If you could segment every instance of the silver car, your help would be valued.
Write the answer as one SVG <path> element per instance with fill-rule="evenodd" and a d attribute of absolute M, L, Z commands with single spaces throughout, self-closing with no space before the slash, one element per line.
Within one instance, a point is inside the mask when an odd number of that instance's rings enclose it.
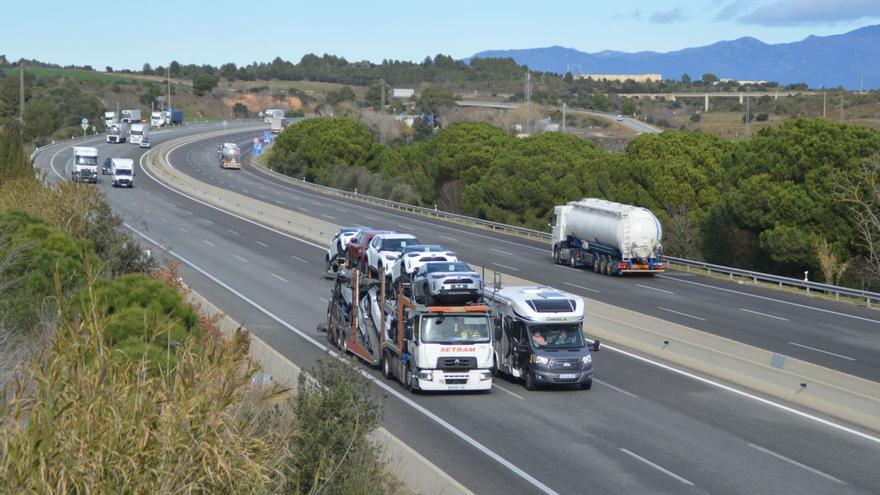
<path fill-rule="evenodd" d="M 412 289 L 414 299 L 424 304 L 460 304 L 478 300 L 481 296 L 483 284 L 481 275 L 470 268 L 465 262 L 428 262 L 419 267 L 413 276 Z"/>

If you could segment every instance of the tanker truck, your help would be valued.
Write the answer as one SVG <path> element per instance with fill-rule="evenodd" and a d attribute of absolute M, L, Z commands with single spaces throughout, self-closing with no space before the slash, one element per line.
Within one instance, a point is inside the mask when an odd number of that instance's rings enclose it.
<path fill-rule="evenodd" d="M 662 256 L 662 226 L 651 211 L 646 208 L 622 204 L 595 198 L 587 198 L 582 200 L 555 207 L 552 223 L 552 254 L 556 264 L 566 264 L 574 268 L 591 267 L 594 272 L 610 275 L 621 275 L 629 273 L 661 273 L 665 271 Z"/>
<path fill-rule="evenodd" d="M 223 169 L 241 169 L 241 151 L 237 144 L 233 143 L 225 143 L 218 148 L 218 153 L 220 156 L 220 164 Z"/>

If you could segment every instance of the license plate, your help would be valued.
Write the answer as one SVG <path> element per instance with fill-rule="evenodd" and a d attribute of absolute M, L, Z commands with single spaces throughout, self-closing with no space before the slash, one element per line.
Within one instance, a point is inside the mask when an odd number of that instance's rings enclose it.
<path fill-rule="evenodd" d="M 465 388 L 464 385 L 448 385 L 448 389 L 451 390 L 462 390 Z"/>
<path fill-rule="evenodd" d="M 577 375 L 573 373 L 564 373 L 558 375 L 558 379 L 565 380 L 569 380 L 574 379 L 578 376 Z"/>
<path fill-rule="evenodd" d="M 463 284 L 453 284 L 452 287 L 454 289 L 466 289 L 467 287 L 467 285 Z"/>

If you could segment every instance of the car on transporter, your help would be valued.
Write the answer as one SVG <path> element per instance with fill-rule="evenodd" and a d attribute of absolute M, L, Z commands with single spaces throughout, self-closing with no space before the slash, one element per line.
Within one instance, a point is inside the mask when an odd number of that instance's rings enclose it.
<path fill-rule="evenodd" d="M 338 271 L 339 265 L 344 258 L 350 241 L 356 237 L 361 231 L 368 230 L 373 230 L 368 227 L 358 226 L 346 226 L 340 228 L 334 235 L 328 246 L 325 256 L 325 269 L 334 272 Z"/>
<path fill-rule="evenodd" d="M 411 289 L 414 299 L 419 303 L 428 305 L 441 304 L 463 304 L 476 301 L 482 296 L 483 284 L 482 276 L 465 263 L 457 261 L 455 262 L 427 262 L 417 269 L 412 278 Z"/>
<path fill-rule="evenodd" d="M 458 261 L 456 253 L 450 251 L 439 245 L 423 245 L 419 244 L 415 245 L 406 246 L 391 268 L 391 278 L 392 284 L 396 284 L 398 281 L 407 282 L 411 280 L 413 274 L 419 267 L 428 262 L 453 262 Z"/>
<path fill-rule="evenodd" d="M 408 246 L 421 244 L 419 240 L 414 236 L 410 234 L 391 233 L 393 234 L 382 234 L 374 236 L 368 245 L 366 250 L 367 274 L 374 273 L 377 277 L 383 273 L 390 278 L 391 272 L 391 268 L 400 256 L 402 251 Z"/>

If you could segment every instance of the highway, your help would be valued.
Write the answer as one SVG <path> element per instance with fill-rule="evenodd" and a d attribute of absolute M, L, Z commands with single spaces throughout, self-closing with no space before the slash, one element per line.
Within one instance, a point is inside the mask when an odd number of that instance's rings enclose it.
<path fill-rule="evenodd" d="M 370 372 L 377 382 L 376 393 L 384 397 L 385 428 L 477 493 L 873 493 L 880 484 L 880 439 L 855 435 L 665 369 L 646 361 L 607 350 L 596 354 L 597 384 L 592 391 L 558 390 L 528 392 L 519 384 L 499 379 L 491 395 L 414 395 Z M 693 315 L 748 338 L 780 342 L 770 334 L 788 332 L 815 346 L 847 343 L 843 338 L 819 341 L 820 329 L 801 334 L 798 325 L 825 325 L 837 334 L 853 331 L 847 339 L 859 340 L 872 323 L 856 319 L 858 309 L 834 304 L 819 311 L 790 304 L 816 306 L 817 301 L 766 291 L 772 301 L 753 297 L 764 292 L 736 287 L 741 293 L 722 292 L 726 285 L 680 274 L 652 279 L 608 279 L 551 265 L 546 246 L 342 201 L 276 183 L 251 170 L 221 171 L 216 164 L 216 148 L 227 137 L 202 141 L 179 148 L 168 156 L 173 166 L 205 181 L 337 223 L 363 223 L 415 233 L 426 242 L 439 242 L 457 250 L 463 258 L 514 270 L 516 276 L 541 281 L 546 277 L 561 288 L 610 301 L 624 301 L 635 310 L 695 326 Z M 331 282 L 321 279 L 323 248 L 263 227 L 185 197 L 152 180 L 140 167 L 132 190 L 112 189 L 106 176 L 100 184 L 112 205 L 156 257 L 181 261 L 184 280 L 293 361 L 305 367 L 326 354 L 316 344 L 324 340 L 314 329 L 323 318 Z M 48 148 L 37 155 L 36 164 L 51 176 L 64 176 L 72 155 L 69 146 Z M 133 145 L 98 145 L 102 156 L 139 158 L 143 153 Z M 851 366 L 871 366 L 855 348 L 832 349 L 856 354 Z M 243 142 L 255 134 L 246 132 L 235 139 Z M 169 138 L 156 134 L 155 144 Z M 655 308 L 661 306 L 690 317 Z"/>
<path fill-rule="evenodd" d="M 579 113 L 601 118 L 623 126 L 637 134 L 650 133 L 660 133 L 662 130 L 645 122 L 629 117 L 624 117 L 622 121 L 616 121 L 616 114 L 573 107 L 569 107 L 568 111 L 572 113 Z M 456 105 L 464 107 L 495 108 L 495 109 L 510 110 L 517 108 L 519 104 L 514 103 L 468 100 L 457 100 Z"/>

